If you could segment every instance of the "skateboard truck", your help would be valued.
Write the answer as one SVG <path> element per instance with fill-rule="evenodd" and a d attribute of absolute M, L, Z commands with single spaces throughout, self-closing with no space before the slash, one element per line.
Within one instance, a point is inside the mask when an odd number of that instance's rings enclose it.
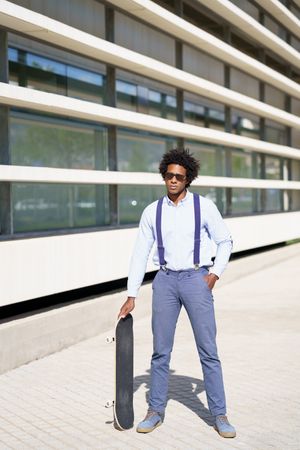
<path fill-rule="evenodd" d="M 114 401 L 112 400 L 107 400 L 105 404 L 105 408 L 110 408 L 114 406 Z"/>

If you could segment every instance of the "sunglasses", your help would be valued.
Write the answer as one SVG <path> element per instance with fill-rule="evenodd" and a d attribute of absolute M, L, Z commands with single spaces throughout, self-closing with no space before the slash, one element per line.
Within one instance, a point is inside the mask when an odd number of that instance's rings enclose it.
<path fill-rule="evenodd" d="M 177 181 L 182 182 L 186 179 L 186 176 L 184 175 L 170 172 L 166 172 L 164 176 L 165 179 L 168 180 L 172 180 L 174 176 L 175 177 Z"/>

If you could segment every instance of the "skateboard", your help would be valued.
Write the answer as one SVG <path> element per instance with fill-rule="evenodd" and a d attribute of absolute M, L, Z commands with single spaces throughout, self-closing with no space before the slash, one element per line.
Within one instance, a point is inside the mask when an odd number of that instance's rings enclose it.
<path fill-rule="evenodd" d="M 115 400 L 106 402 L 106 407 L 113 406 L 114 420 L 114 425 L 116 429 L 125 430 L 132 428 L 134 420 L 133 403 L 133 318 L 131 314 L 128 314 L 124 319 L 120 318 L 116 325 L 115 332 L 115 336 L 106 338 L 107 343 L 115 342 Z"/>

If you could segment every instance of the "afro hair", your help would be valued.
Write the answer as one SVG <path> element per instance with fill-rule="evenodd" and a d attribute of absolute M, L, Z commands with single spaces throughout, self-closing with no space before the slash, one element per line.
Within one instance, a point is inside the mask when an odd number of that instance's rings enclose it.
<path fill-rule="evenodd" d="M 176 164 L 181 166 L 185 168 L 186 172 L 187 182 L 186 187 L 189 187 L 193 180 L 198 176 L 198 172 L 200 167 L 200 163 L 190 154 L 188 149 L 177 149 L 177 148 L 169 151 L 164 154 L 160 163 L 159 167 L 159 171 L 163 178 L 164 178 L 167 171 L 168 165 L 172 164 Z"/>

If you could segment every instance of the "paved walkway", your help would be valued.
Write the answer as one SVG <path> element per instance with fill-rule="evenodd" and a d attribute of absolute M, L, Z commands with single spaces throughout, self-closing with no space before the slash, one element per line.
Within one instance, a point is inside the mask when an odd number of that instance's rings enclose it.
<path fill-rule="evenodd" d="M 105 343 L 107 333 L 80 343 L 60 352 L 18 368 L 0 376 L 0 449 L 37 449 L 126 449 L 196 449 L 207 450 L 236 449 L 259 450 L 300 450 L 300 444 L 300 265 L 300 256 L 294 255 L 288 259 L 224 285 L 215 290 L 215 303 L 218 326 L 218 345 L 223 367 L 230 421 L 237 427 L 237 439 L 224 440 L 212 428 L 207 408 L 202 375 L 190 327 L 186 315 L 182 311 L 177 330 L 175 345 L 171 364 L 170 393 L 164 425 L 148 435 L 141 435 L 132 430 L 125 432 L 116 431 L 112 424 L 112 410 L 104 408 L 105 401 L 113 397 L 113 385 L 114 347 Z M 151 351 L 150 318 L 135 320 L 135 414 L 137 423 L 145 414 L 149 379 L 149 362 Z M 145 289 L 139 301 L 149 301 L 149 289 Z"/>

